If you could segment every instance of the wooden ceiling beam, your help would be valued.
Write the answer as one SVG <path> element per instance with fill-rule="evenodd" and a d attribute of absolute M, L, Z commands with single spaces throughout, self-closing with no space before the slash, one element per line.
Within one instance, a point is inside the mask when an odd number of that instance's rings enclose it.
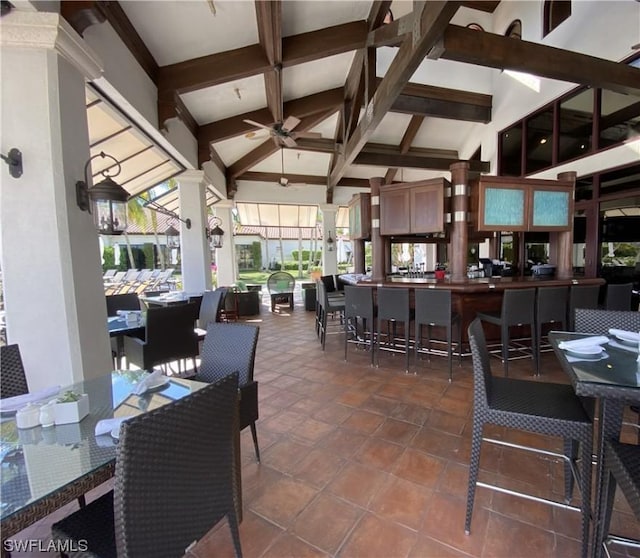
<path fill-rule="evenodd" d="M 227 178 L 228 182 L 235 179 L 242 174 L 280 149 L 274 142 L 269 139 L 227 168 Z M 296 131 L 308 131 L 332 114 L 335 111 L 331 110 L 303 118 L 296 128 Z"/>
<path fill-rule="evenodd" d="M 474 122 L 487 123 L 491 121 L 491 107 L 487 107 L 452 101 L 448 101 L 401 94 L 394 102 L 391 108 L 392 112 L 423 116 L 428 116 L 446 119 Z"/>
<path fill-rule="evenodd" d="M 483 11 L 489 13 L 493 13 L 499 4 L 501 0 L 462 0 L 462 6 L 472 9 Z"/>
<path fill-rule="evenodd" d="M 264 73 L 267 105 L 273 117 L 274 122 L 283 122 L 282 68 L 282 5 L 281 0 L 273 0 L 268 2 L 260 1 L 255 2 L 259 41 L 272 68 Z"/>
<path fill-rule="evenodd" d="M 336 163 L 331 171 L 328 183 L 328 189 L 332 188 L 344 175 L 348 166 L 352 163 L 391 107 L 402 90 L 426 55 L 439 39 L 460 5 L 458 1 L 432 1 L 427 3 L 414 2 L 414 34 L 411 40 L 404 41 L 369 105 L 367 106 L 365 116 L 346 145 L 344 155 L 336 158 Z"/>
<path fill-rule="evenodd" d="M 277 183 L 283 175 L 292 183 L 299 183 L 311 185 L 326 185 L 327 176 L 305 175 L 301 175 L 285 173 L 284 175 L 277 173 L 253 172 L 247 172 L 237 177 L 236 180 L 266 182 L 273 182 Z M 369 188 L 370 184 L 368 179 L 363 179 L 348 177 L 344 177 L 337 186 L 345 187 Z"/>
<path fill-rule="evenodd" d="M 354 159 L 353 164 L 360 165 L 387 167 L 402 167 L 445 171 L 449 170 L 451 164 L 459 162 L 459 159 L 451 158 L 434 157 L 418 155 L 413 153 L 401 154 L 380 153 L 368 152 L 363 150 Z M 477 161 L 469 160 L 470 171 L 475 172 L 488 173 L 490 168 L 489 162 Z"/>
<path fill-rule="evenodd" d="M 448 25 L 439 43 L 434 50 L 435 57 L 482 66 L 523 72 L 546 78 L 603 88 L 627 94 L 637 94 L 640 89 L 640 69 L 628 65 L 558 48 L 486 32 L 482 32 L 454 25 Z"/>
<path fill-rule="evenodd" d="M 247 119 L 268 125 L 274 123 L 270 111 L 265 108 L 213 122 L 199 127 L 198 144 L 214 143 L 242 135 L 254 130 L 255 127 L 243 121 Z M 341 106 L 342 98 L 342 88 L 337 88 L 286 102 L 283 111 L 285 117 L 293 115 L 301 119 L 314 114 L 331 110 L 335 112 Z"/>

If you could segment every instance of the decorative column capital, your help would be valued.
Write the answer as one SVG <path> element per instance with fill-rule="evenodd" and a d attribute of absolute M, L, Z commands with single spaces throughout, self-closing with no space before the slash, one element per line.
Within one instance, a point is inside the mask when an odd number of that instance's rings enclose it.
<path fill-rule="evenodd" d="M 339 208 L 339 206 L 334 204 L 319 204 L 319 208 L 320 210 L 323 214 L 333 212 L 337 212 Z"/>
<path fill-rule="evenodd" d="M 217 202 L 211 206 L 214 209 L 231 209 L 235 206 L 235 202 L 232 200 L 224 199 Z"/>
<path fill-rule="evenodd" d="M 204 183 L 204 172 L 200 170 L 184 170 L 176 179 L 180 187 L 181 186 L 185 186 L 189 187 L 194 186 L 199 186 Z"/>
<path fill-rule="evenodd" d="M 2 31 L 0 35 L 0 48 L 36 49 L 53 50 L 59 54 L 73 65 L 87 80 L 95 80 L 103 75 L 103 65 L 98 56 L 62 16 L 56 13 L 13 10 L 2 18 Z"/>

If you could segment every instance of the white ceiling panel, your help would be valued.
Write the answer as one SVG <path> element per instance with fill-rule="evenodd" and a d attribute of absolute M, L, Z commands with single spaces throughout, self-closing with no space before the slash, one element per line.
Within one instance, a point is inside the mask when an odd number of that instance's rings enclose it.
<path fill-rule="evenodd" d="M 215 15 L 206 0 L 183 0 L 179 2 L 173 2 L 158 0 L 122 0 L 120 4 L 158 64 L 162 66 L 258 43 L 258 36 L 254 3 L 246 1 L 218 1 L 212 2 L 215 8 Z"/>
<path fill-rule="evenodd" d="M 252 167 L 251 171 L 260 172 L 281 173 L 282 169 L 283 157 L 284 159 L 284 172 L 287 174 L 302 174 L 318 176 L 326 176 L 328 171 L 331 155 L 322 153 L 315 153 L 293 149 L 282 149 L 259 163 Z"/>
<path fill-rule="evenodd" d="M 241 136 L 215 143 L 214 148 L 222 160 L 225 166 L 229 166 L 241 158 L 261 145 L 265 141 L 271 141 L 267 136 L 256 139 L 251 139 Z"/>
<path fill-rule="evenodd" d="M 266 97 L 263 74 L 207 88 L 194 91 L 181 95 L 182 101 L 200 126 L 201 125 L 266 107 Z"/>
<path fill-rule="evenodd" d="M 407 114 L 393 113 L 390 112 L 385 115 L 380 124 L 371 136 L 369 141 L 376 143 L 384 143 L 388 144 L 399 145 L 410 121 L 412 116 Z"/>
<path fill-rule="evenodd" d="M 318 125 L 310 129 L 310 131 L 318 132 L 321 133 L 323 138 L 334 139 L 336 131 L 340 114 L 338 111 L 328 118 L 324 120 Z"/>
<path fill-rule="evenodd" d="M 283 95 L 285 101 L 298 98 L 343 86 L 354 56 L 354 52 L 347 52 L 307 63 L 289 67 L 283 69 Z"/>
<path fill-rule="evenodd" d="M 412 144 L 413 147 L 461 150 L 460 149 L 464 146 L 475 123 L 430 117 L 425 119 Z"/>
<path fill-rule="evenodd" d="M 288 0 L 282 3 L 282 21 L 283 37 L 300 34 L 353 21 L 366 20 L 373 3 L 369 0 L 362 0 L 358 2 L 299 0 Z"/>
<path fill-rule="evenodd" d="M 347 177 L 368 179 L 372 177 L 377 177 L 385 175 L 387 169 L 384 167 L 364 165 L 352 165 L 347 168 L 345 175 Z"/>

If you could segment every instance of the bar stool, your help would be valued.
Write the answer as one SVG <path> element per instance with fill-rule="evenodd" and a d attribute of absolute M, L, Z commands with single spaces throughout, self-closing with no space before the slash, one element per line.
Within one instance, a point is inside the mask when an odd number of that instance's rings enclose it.
<path fill-rule="evenodd" d="M 320 306 L 319 316 L 320 328 L 320 339 L 323 351 L 325 349 L 325 345 L 328 327 L 327 319 L 329 314 L 340 313 L 340 323 L 342 326 L 343 320 L 343 316 L 345 308 L 344 296 L 339 299 L 329 297 L 324 284 L 321 280 L 317 284 L 318 296 L 317 304 Z"/>
<path fill-rule="evenodd" d="M 569 313 L 567 322 L 569 331 L 575 331 L 575 311 L 577 308 L 590 309 L 597 309 L 600 286 L 598 285 L 574 285 L 570 287 L 569 294 L 569 303 L 568 307 Z"/>
<path fill-rule="evenodd" d="M 633 284 L 632 283 L 628 283 L 624 284 L 607 284 L 605 306 L 605 310 L 630 311 L 631 309 L 632 288 Z"/>
<path fill-rule="evenodd" d="M 555 324 L 559 324 L 560 329 L 564 329 L 566 323 L 568 292 L 568 287 L 541 287 L 537 289 L 536 303 L 535 324 L 537 345 L 536 350 L 536 375 L 540 375 L 540 355 L 542 348 L 542 325 L 550 323 Z M 549 347 L 548 343 L 545 348 Z"/>
<path fill-rule="evenodd" d="M 347 350 L 349 342 L 360 344 L 366 342 L 367 332 L 369 336 L 369 340 L 368 344 L 371 355 L 371 366 L 374 366 L 374 314 L 373 293 L 371 287 L 361 286 L 357 287 L 353 286 L 345 285 L 344 289 L 345 295 L 344 325 L 345 335 L 345 363 L 347 360 Z M 358 327 L 360 319 L 362 322 L 362 338 L 358 333 Z"/>
<path fill-rule="evenodd" d="M 640 541 L 633 541 L 614 536 L 609 533 L 612 510 L 617 485 L 619 486 L 637 520 L 640 521 L 640 446 L 621 443 L 616 440 L 607 440 L 605 444 L 604 463 L 604 478 L 603 487 L 597 507 L 597 517 L 596 526 L 594 556 L 600 556 L 607 542 L 622 542 L 640 549 Z M 609 552 L 605 550 L 607 557 Z"/>
<path fill-rule="evenodd" d="M 377 290 L 377 335 L 376 344 L 379 360 L 379 352 L 382 347 L 381 332 L 381 325 L 383 321 L 387 321 L 387 345 L 386 350 L 399 351 L 396 347 L 396 326 L 398 322 L 403 322 L 405 354 L 405 371 L 409 373 L 409 347 L 410 333 L 411 311 L 409 301 L 409 288 L 402 288 L 380 287 Z"/>
<path fill-rule="evenodd" d="M 491 323 L 500 327 L 501 331 L 502 358 L 505 377 L 508 377 L 508 369 L 510 338 L 510 326 L 516 326 L 529 325 L 531 329 L 531 340 L 532 356 L 534 360 L 534 369 L 537 368 L 535 313 L 535 288 L 526 288 L 524 289 L 506 289 L 503 294 L 502 307 L 500 312 L 478 312 L 477 317 L 484 321 Z M 516 349 L 521 351 L 524 349 Z"/>
<path fill-rule="evenodd" d="M 432 326 L 446 327 L 446 336 L 449 376 L 449 381 L 452 382 L 452 328 L 455 323 L 458 331 L 457 344 L 459 359 L 461 365 L 461 324 L 460 315 L 451 311 L 451 291 L 436 289 L 415 289 L 415 358 L 417 367 L 419 353 L 422 349 L 422 325 L 427 326 L 427 340 L 428 344 L 426 352 L 430 359 L 431 354 Z"/>

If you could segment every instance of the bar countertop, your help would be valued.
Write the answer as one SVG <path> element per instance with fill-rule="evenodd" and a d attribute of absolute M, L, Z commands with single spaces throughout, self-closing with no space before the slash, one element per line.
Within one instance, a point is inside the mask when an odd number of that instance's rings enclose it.
<path fill-rule="evenodd" d="M 526 277 L 500 277 L 467 279 L 454 281 L 447 277 L 444 279 L 391 277 L 384 281 L 374 281 L 363 275 L 349 274 L 339 276 L 345 284 L 377 287 L 381 286 L 390 287 L 445 289 L 450 290 L 454 293 L 476 293 L 499 292 L 509 289 L 516 289 L 536 287 L 570 286 L 575 285 L 600 285 L 606 282 L 601 278 L 592 278 L 576 277 L 563 279 L 552 277 L 551 278 L 530 276 Z"/>

